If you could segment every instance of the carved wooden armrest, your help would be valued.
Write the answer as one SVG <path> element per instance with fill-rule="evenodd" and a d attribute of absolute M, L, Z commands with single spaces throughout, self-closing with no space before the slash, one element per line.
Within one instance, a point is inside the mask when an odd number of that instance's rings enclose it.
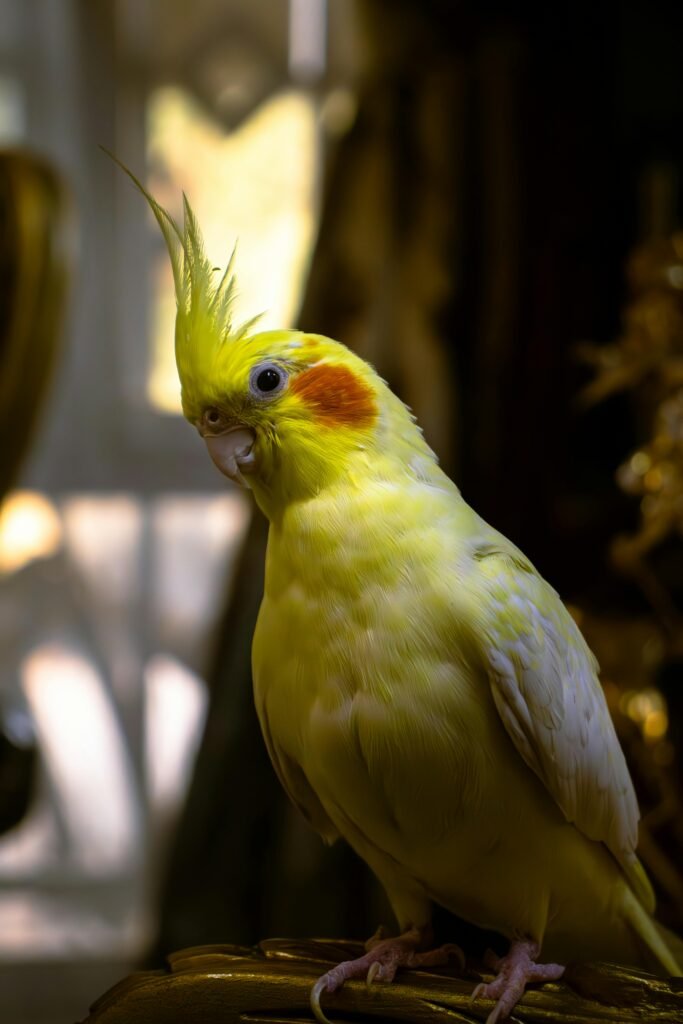
<path fill-rule="evenodd" d="M 97 1000 L 84 1024 L 294 1024 L 313 1021 L 309 1005 L 310 986 L 332 965 L 363 953 L 359 943 L 327 940 L 298 940 L 274 939 L 261 942 L 256 949 L 226 945 L 202 946 L 179 951 L 168 958 L 168 969 L 134 974 L 122 980 Z M 624 1024 L 650 1022 L 677 1024 L 683 1023 L 683 979 L 664 979 L 611 964 L 570 964 L 562 983 L 548 983 L 528 991 L 514 1012 L 515 1024 L 562 1022 L 569 1024 Z M 341 991 L 323 998 L 323 1008 L 334 1024 L 351 1021 L 355 1024 L 390 1022 L 443 1024 L 448 1021 L 464 1023 L 484 1021 L 493 1004 L 469 1002 L 474 985 L 480 980 L 490 980 L 490 972 L 468 966 L 463 975 L 455 967 L 405 972 L 391 985 L 376 983 L 369 992 L 363 982 L 348 982 Z"/>

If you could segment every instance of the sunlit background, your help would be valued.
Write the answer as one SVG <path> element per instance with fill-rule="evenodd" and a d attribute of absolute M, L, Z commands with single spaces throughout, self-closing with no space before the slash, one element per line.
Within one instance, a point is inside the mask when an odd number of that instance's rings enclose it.
<path fill-rule="evenodd" d="M 191 197 L 215 265 L 224 265 L 237 244 L 240 282 L 235 315 L 240 320 L 261 313 L 263 326 L 294 326 L 316 232 L 325 117 L 338 122 L 353 101 L 347 82 L 326 77 L 329 47 L 326 1 L 194 2 L 190 21 L 185 3 L 126 0 L 90 4 L 60 0 L 1 0 L 0 16 L 0 143 L 6 147 L 32 147 L 52 159 L 72 189 L 79 239 L 67 319 L 68 344 L 28 464 L 0 512 L 0 707 L 8 744 L 30 765 L 30 805 L 20 823 L 0 837 L 0 982 L 7 964 L 14 982 L 0 997 L 3 1020 L 64 1021 L 139 959 L 153 940 L 157 874 L 186 792 L 205 718 L 207 656 L 251 511 L 248 501 L 215 478 L 190 430 L 182 421 L 172 343 L 175 302 L 167 254 L 143 200 L 97 146 L 110 146 L 174 214 L 180 212 L 183 190 Z M 35 976 L 51 964 L 69 970 L 70 986 L 36 990 Z"/>

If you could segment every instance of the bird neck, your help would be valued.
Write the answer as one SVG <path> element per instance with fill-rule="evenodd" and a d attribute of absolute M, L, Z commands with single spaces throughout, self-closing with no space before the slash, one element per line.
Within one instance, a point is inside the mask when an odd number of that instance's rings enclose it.
<path fill-rule="evenodd" d="M 374 448 L 373 437 L 342 429 L 324 429 L 303 422 L 291 430 L 285 429 L 280 431 L 267 468 L 251 483 L 255 499 L 261 510 L 272 523 L 280 522 L 288 509 L 292 506 L 307 502 L 341 485 L 354 476 L 364 459 Z"/>
<path fill-rule="evenodd" d="M 386 386 L 381 384 L 378 422 L 363 430 L 351 427 L 324 427 L 312 420 L 301 420 L 284 425 L 279 431 L 263 473 L 253 481 L 252 486 L 257 503 L 271 523 L 279 524 L 292 506 L 311 501 L 339 489 L 360 492 L 374 480 L 419 480 L 441 486 L 445 478 L 434 454 L 425 441 L 409 410 Z"/>

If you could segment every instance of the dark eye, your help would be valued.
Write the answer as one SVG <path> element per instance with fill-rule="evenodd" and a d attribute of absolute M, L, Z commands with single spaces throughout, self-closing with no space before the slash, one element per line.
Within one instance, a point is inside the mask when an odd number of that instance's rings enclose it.
<path fill-rule="evenodd" d="M 250 382 L 252 393 L 258 396 L 273 395 L 282 390 L 286 382 L 287 378 L 286 372 L 281 368 L 272 364 L 268 364 L 255 367 L 252 373 Z"/>
<path fill-rule="evenodd" d="M 208 424 L 212 426 L 215 426 L 219 424 L 221 420 L 221 415 L 218 409 L 211 407 L 206 410 L 205 415 L 205 419 Z"/>
<path fill-rule="evenodd" d="M 260 372 L 256 379 L 256 385 L 259 390 L 265 392 L 270 392 L 274 390 L 279 386 L 281 379 L 280 373 L 273 368 L 268 368 Z"/>

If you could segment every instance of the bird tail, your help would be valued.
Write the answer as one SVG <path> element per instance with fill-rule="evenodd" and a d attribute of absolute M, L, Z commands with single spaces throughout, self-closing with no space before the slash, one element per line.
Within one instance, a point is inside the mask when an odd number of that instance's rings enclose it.
<path fill-rule="evenodd" d="M 624 888 L 622 909 L 626 922 L 662 970 L 671 976 L 683 976 L 683 942 L 654 920 L 629 888 Z"/>
<path fill-rule="evenodd" d="M 640 861 L 634 852 L 629 857 L 621 862 L 630 885 L 639 901 L 649 914 L 653 916 L 655 909 L 655 894 L 650 881 Z"/>

